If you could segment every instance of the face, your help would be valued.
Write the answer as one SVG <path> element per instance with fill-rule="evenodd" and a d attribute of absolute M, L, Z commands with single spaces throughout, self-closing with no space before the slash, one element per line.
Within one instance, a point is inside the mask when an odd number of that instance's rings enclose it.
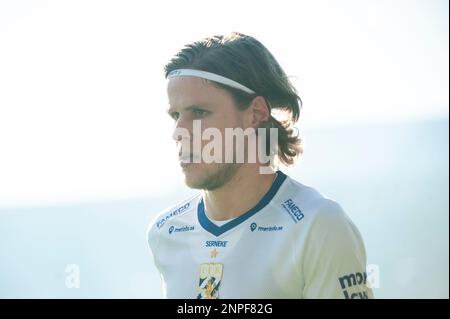
<path fill-rule="evenodd" d="M 201 78 L 193 77 L 177 77 L 171 79 L 168 84 L 168 94 L 170 109 L 167 111 L 174 121 L 174 138 L 178 146 L 180 163 L 185 177 L 185 181 L 188 186 L 192 188 L 211 190 L 216 189 L 224 185 L 237 171 L 241 164 L 235 163 L 203 163 L 205 162 L 195 163 L 196 158 L 200 160 L 203 147 L 211 141 L 209 140 L 198 142 L 201 146 L 200 153 L 196 153 L 196 149 L 193 145 L 193 138 L 194 120 L 199 120 L 201 125 L 201 133 L 208 128 L 217 128 L 220 132 L 222 137 L 225 136 L 225 128 L 245 127 L 245 111 L 240 111 L 235 104 L 234 100 L 228 92 L 213 85 L 209 82 Z M 184 139 L 177 135 L 179 129 L 185 129 L 189 134 L 189 139 Z M 189 146 L 190 163 L 186 163 L 186 159 L 181 157 L 187 153 L 182 149 L 188 144 Z"/>

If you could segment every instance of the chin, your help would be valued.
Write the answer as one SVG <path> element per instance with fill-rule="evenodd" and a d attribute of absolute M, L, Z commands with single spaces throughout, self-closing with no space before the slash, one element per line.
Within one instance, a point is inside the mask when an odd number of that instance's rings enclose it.
<path fill-rule="evenodd" d="M 207 175 L 204 170 L 205 169 L 197 166 L 201 166 L 197 164 L 190 164 L 187 166 L 183 167 L 184 181 L 186 185 L 190 188 L 197 189 L 202 189 L 205 182 L 206 176 Z"/>
<path fill-rule="evenodd" d="M 194 189 L 209 189 L 209 187 L 207 185 L 206 179 L 195 177 L 185 175 L 185 183 L 187 187 Z"/>
<path fill-rule="evenodd" d="M 236 172 L 239 166 L 235 164 L 222 164 L 218 166 L 208 168 L 201 164 L 191 164 L 191 165 L 183 167 L 183 172 L 185 176 L 185 184 L 189 187 L 195 189 L 214 190 L 221 187 L 227 183 Z"/>

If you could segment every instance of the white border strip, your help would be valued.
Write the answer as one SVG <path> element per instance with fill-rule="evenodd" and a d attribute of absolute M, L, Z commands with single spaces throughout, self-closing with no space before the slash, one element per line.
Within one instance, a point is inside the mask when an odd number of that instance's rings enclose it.
<path fill-rule="evenodd" d="M 206 79 L 226 85 L 243 91 L 250 94 L 255 94 L 255 92 L 247 87 L 237 82 L 222 76 L 212 73 L 204 71 L 197 70 L 191 69 L 178 69 L 172 71 L 168 74 L 167 79 L 170 79 L 175 77 L 184 76 L 189 76 L 198 77 Z"/>

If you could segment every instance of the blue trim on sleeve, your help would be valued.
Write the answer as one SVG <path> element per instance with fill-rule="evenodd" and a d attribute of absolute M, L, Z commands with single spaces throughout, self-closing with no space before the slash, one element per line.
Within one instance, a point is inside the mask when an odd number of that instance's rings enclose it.
<path fill-rule="evenodd" d="M 251 209 L 245 213 L 229 222 L 219 226 L 215 224 L 207 217 L 204 209 L 204 205 L 203 198 L 200 199 L 197 210 L 199 223 L 205 230 L 216 236 L 220 236 L 220 235 L 237 226 L 258 212 L 262 209 L 271 201 L 286 178 L 287 177 L 282 171 L 277 171 L 277 175 L 269 190 L 257 204 Z"/>

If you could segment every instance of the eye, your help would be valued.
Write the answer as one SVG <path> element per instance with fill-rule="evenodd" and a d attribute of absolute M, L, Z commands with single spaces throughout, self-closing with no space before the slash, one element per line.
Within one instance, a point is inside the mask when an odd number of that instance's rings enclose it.
<path fill-rule="evenodd" d="M 177 120 L 179 117 L 179 113 L 177 112 L 173 112 L 169 114 L 170 116 L 173 120 Z"/>
<path fill-rule="evenodd" d="M 209 112 L 205 110 L 201 109 L 197 109 L 197 108 L 192 110 L 192 116 L 195 118 L 202 118 L 206 116 Z"/>

